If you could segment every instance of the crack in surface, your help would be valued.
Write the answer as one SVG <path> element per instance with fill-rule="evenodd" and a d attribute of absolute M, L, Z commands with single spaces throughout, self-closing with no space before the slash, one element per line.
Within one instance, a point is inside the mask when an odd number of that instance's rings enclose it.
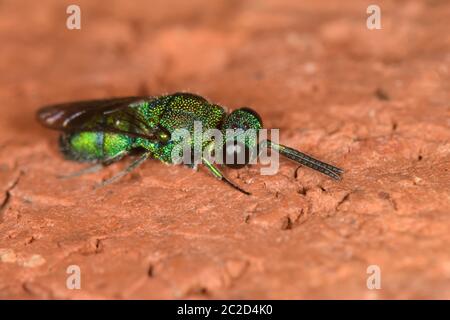
<path fill-rule="evenodd" d="M 19 173 L 17 176 L 10 185 L 4 192 L 4 199 L 0 205 L 0 224 L 2 221 L 2 219 L 4 211 L 6 210 L 11 200 L 12 196 L 11 192 L 18 184 L 20 180 L 22 175 L 23 175 L 23 171 L 19 171 Z"/>
<path fill-rule="evenodd" d="M 391 194 L 387 192 L 382 191 L 378 193 L 378 196 L 382 199 L 384 199 L 388 201 L 393 209 L 395 210 L 393 211 L 398 211 L 398 208 L 396 200 L 392 198 Z"/>
<path fill-rule="evenodd" d="M 346 193 L 343 197 L 337 204 L 335 208 L 336 213 L 338 211 L 339 211 L 340 206 L 344 203 L 349 200 L 350 196 L 353 192 L 353 191 Z"/>
<path fill-rule="evenodd" d="M 148 267 L 147 271 L 147 275 L 149 278 L 153 278 L 155 276 L 154 271 L 155 267 L 153 263 L 151 263 Z"/>

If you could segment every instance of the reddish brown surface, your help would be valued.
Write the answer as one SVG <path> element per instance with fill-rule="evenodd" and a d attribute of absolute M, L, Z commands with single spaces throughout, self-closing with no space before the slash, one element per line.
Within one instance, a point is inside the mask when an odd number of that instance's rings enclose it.
<path fill-rule="evenodd" d="M 107 6 L 91 1 L 77 1 L 82 11 L 82 30 L 69 32 L 65 27 L 67 1 L 1 1 L 0 6 L 0 188 L 0 298 L 402 298 L 450 298 L 450 171 L 449 89 L 450 42 L 448 34 L 449 1 L 377 1 L 382 10 L 382 30 L 368 31 L 365 23 L 368 1 L 342 1 L 301 4 L 305 1 L 178 1 L 117 1 Z M 283 161 L 277 176 L 261 176 L 257 166 L 227 173 L 254 196 L 246 197 L 210 177 L 204 169 L 197 173 L 182 167 L 170 167 L 151 160 L 119 183 L 94 191 L 94 184 L 123 168 L 124 161 L 102 172 L 68 180 L 57 179 L 58 174 L 76 171 L 84 166 L 63 160 L 56 148 L 56 134 L 38 127 L 33 114 L 42 104 L 79 99 L 141 94 L 155 95 L 183 90 L 195 92 L 231 108 L 248 104 L 260 112 L 267 127 L 281 128 L 281 141 L 346 169 L 343 181 L 337 183 L 319 174 Z M 66 268 L 73 263 L 81 267 L 82 290 L 66 289 Z M 368 290 L 366 268 L 373 264 L 381 266 L 382 290 Z"/>

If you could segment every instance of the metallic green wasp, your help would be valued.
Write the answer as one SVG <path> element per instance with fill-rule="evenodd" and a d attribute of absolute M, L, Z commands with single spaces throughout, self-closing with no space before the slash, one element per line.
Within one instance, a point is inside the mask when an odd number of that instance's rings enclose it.
<path fill-rule="evenodd" d="M 191 133 L 194 129 L 194 122 L 201 122 L 203 130 L 216 129 L 224 131 L 228 129 L 257 130 L 262 129 L 262 120 L 256 112 L 248 108 L 243 108 L 227 113 L 223 107 L 209 102 L 202 97 L 188 93 L 176 93 L 155 98 L 149 97 L 131 97 L 74 102 L 44 107 L 37 112 L 37 119 L 43 126 L 63 132 L 60 137 L 60 149 L 67 159 L 83 162 L 92 162 L 96 164 L 70 176 L 74 176 L 95 171 L 122 158 L 133 151 L 140 150 L 141 154 L 124 170 L 101 184 L 105 185 L 116 180 L 137 167 L 150 157 L 166 163 L 172 163 L 172 153 L 175 143 L 171 134 L 178 129 L 186 129 Z M 335 179 L 339 179 L 343 171 L 336 167 L 320 161 L 291 148 L 266 140 L 263 145 L 296 162 L 311 168 Z M 201 161 L 214 176 L 245 194 L 250 194 L 224 176 L 219 167 L 203 156 Z M 245 152 L 249 149 L 262 146 L 261 142 L 254 139 L 244 139 L 245 148 L 222 148 L 224 153 L 232 152 L 231 157 L 238 158 L 237 152 Z M 208 148 L 214 144 L 214 140 L 202 144 L 202 148 Z M 233 163 L 226 164 L 229 168 L 241 167 Z M 245 157 L 244 165 L 248 163 L 249 157 Z"/>

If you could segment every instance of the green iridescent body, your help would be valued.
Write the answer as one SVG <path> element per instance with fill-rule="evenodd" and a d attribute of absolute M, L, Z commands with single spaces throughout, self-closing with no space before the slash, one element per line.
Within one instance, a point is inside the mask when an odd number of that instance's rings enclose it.
<path fill-rule="evenodd" d="M 141 164 L 149 157 L 168 163 L 173 163 L 172 155 L 175 147 L 181 140 L 175 140 L 173 133 L 178 129 L 185 129 L 190 137 L 187 142 L 183 140 L 183 148 L 197 149 L 193 146 L 200 146 L 202 151 L 211 151 L 223 152 L 226 159 L 238 159 L 245 154 L 243 163 L 227 162 L 222 163 L 231 168 L 239 168 L 249 163 L 251 158 L 257 154 L 248 155 L 248 150 L 258 150 L 263 146 L 271 149 L 294 161 L 319 171 L 335 179 L 339 179 L 343 170 L 313 158 L 296 150 L 268 140 L 259 141 L 258 136 L 245 134 L 252 130 L 257 133 L 262 127 L 262 120 L 256 112 L 248 108 L 241 108 L 229 113 L 221 106 L 211 103 L 198 95 L 187 93 L 176 93 L 155 98 L 149 97 L 130 97 L 73 102 L 45 107 L 38 111 L 37 118 L 41 124 L 51 129 L 62 131 L 60 142 L 61 151 L 69 159 L 82 162 L 92 162 L 107 165 L 120 159 L 135 150 L 143 150 L 141 156 L 121 172 L 103 183 L 104 185 L 116 180 Z M 214 176 L 246 194 L 250 194 L 227 179 L 216 165 L 202 153 L 201 161 Z M 215 148 L 218 140 L 203 134 L 211 129 L 217 129 L 224 138 L 216 151 Z M 201 123 L 201 135 L 195 133 L 197 123 Z M 234 132 L 230 140 L 227 134 L 230 130 Z M 88 168 L 79 173 L 94 172 Z M 192 167 L 197 163 L 187 165 Z M 80 175 L 76 173 L 68 176 Z"/>
<path fill-rule="evenodd" d="M 147 125 L 156 130 L 162 130 L 170 136 L 174 130 L 183 128 L 188 130 L 193 136 L 194 126 L 194 121 L 201 121 L 204 130 L 218 128 L 226 115 L 224 108 L 209 102 L 200 96 L 184 93 L 179 93 L 171 95 L 164 96 L 130 104 L 128 108 L 131 113 L 136 113 L 138 118 L 145 119 Z M 163 143 L 139 137 L 133 137 L 123 134 L 100 131 L 96 132 L 88 131 L 71 133 L 62 133 L 60 141 L 61 150 L 68 159 L 79 161 L 100 162 L 108 163 L 119 160 L 133 150 L 140 148 L 149 151 L 152 157 L 167 163 L 172 163 L 171 155 L 174 143 L 170 141 Z M 124 123 L 119 128 L 126 130 L 134 124 Z M 108 121 L 107 115 L 104 121 Z"/>

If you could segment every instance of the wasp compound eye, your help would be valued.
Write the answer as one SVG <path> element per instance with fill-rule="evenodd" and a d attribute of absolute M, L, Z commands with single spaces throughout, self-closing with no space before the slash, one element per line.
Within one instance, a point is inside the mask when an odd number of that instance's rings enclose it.
<path fill-rule="evenodd" d="M 226 142 L 223 151 L 223 160 L 225 165 L 230 168 L 234 169 L 238 169 L 243 167 L 250 162 L 250 153 L 248 147 L 242 142 L 234 140 L 230 140 Z"/>
<path fill-rule="evenodd" d="M 258 113 L 254 110 L 250 108 L 246 107 L 244 107 L 237 110 L 237 111 L 241 113 L 245 113 L 249 115 L 253 116 L 253 117 L 260 125 L 262 128 L 262 119 Z"/>
<path fill-rule="evenodd" d="M 262 122 L 260 116 L 256 112 L 251 109 L 247 108 L 242 108 L 234 111 L 227 117 L 223 125 L 223 129 L 233 129 L 231 130 L 241 129 L 245 131 L 251 129 L 258 130 L 262 128 Z"/>

